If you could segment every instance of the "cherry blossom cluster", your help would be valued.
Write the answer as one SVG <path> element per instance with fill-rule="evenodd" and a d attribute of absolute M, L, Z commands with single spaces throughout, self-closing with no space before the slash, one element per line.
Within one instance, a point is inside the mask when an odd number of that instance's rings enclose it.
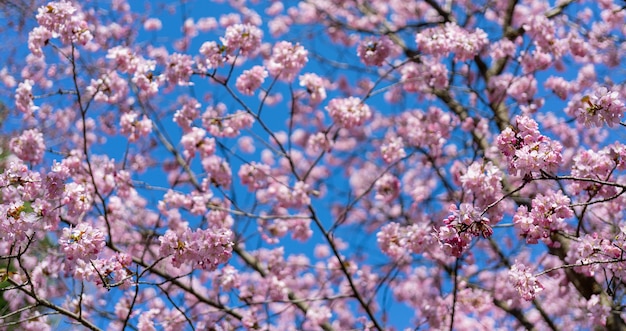
<path fill-rule="evenodd" d="M 224 37 L 221 37 L 220 39 L 227 54 L 231 55 L 254 56 L 260 49 L 261 41 L 263 37 L 263 31 L 256 26 L 247 23 L 245 24 L 235 24 L 227 27 Z"/>
<path fill-rule="evenodd" d="M 226 108 L 224 104 L 219 104 L 215 106 L 209 106 L 201 116 L 202 124 L 205 129 L 212 135 L 216 137 L 235 137 L 239 135 L 241 130 L 250 128 L 255 121 L 254 117 L 246 111 L 238 110 L 231 114 L 226 114 Z"/>
<path fill-rule="evenodd" d="M 574 110 L 574 114 L 579 122 L 584 124 L 587 126 L 593 126 L 600 127 L 605 123 L 610 127 L 620 123 L 620 121 L 623 116 L 626 109 L 618 91 L 610 91 L 607 87 L 601 86 L 596 88 L 592 94 L 583 96 L 580 100 L 580 102 Z"/>
<path fill-rule="evenodd" d="M 98 79 L 92 79 L 90 84 L 86 89 L 89 96 L 92 96 L 95 101 L 113 104 L 125 101 L 125 99 L 128 95 L 129 91 L 129 87 L 128 82 L 115 71 L 103 75 Z M 141 90 L 146 90 L 136 79 L 135 83 L 138 84 Z"/>
<path fill-rule="evenodd" d="M 621 165 L 617 162 L 621 160 L 624 149 L 620 143 L 616 145 L 604 148 L 598 151 L 588 150 L 582 150 L 573 157 L 573 164 L 571 168 L 571 175 L 580 178 L 586 178 L 594 180 L 604 181 L 609 179 L 617 168 L 624 169 L 624 164 L 622 160 Z M 574 181 L 569 186 L 573 194 L 579 194 L 586 191 L 589 196 L 594 196 L 607 198 L 612 196 L 617 193 L 618 189 L 613 186 L 603 185 L 599 183 L 591 181 Z"/>
<path fill-rule="evenodd" d="M 36 27 L 29 35 L 29 48 L 34 56 L 43 56 L 42 49 L 52 38 L 60 38 L 63 44 L 67 44 L 75 42 L 84 45 L 93 38 L 92 34 L 86 21 L 83 14 L 69 1 L 60 1 L 58 2 L 50 2 L 44 7 L 38 8 L 37 21 L 40 26 Z"/>
<path fill-rule="evenodd" d="M 236 87 L 242 94 L 249 95 L 253 95 L 260 87 L 263 83 L 268 74 L 264 67 L 260 66 L 255 66 L 250 69 L 245 71 L 237 78 L 236 83 Z"/>
<path fill-rule="evenodd" d="M 129 141 L 133 142 L 142 137 L 146 136 L 150 134 L 152 130 L 152 123 L 150 119 L 144 114 L 139 120 L 138 118 L 140 114 L 136 112 L 132 111 L 122 115 L 120 118 L 120 133 L 128 137 Z"/>
<path fill-rule="evenodd" d="M 232 172 L 230 166 L 228 162 L 222 158 L 216 155 L 211 155 L 206 157 L 201 160 L 201 164 L 207 175 L 207 176 L 203 185 L 205 188 L 209 186 L 209 182 L 219 187 L 230 187 L 232 180 Z"/>
<path fill-rule="evenodd" d="M 266 188 L 269 184 L 268 180 L 271 175 L 271 170 L 269 166 L 265 164 L 261 164 L 255 162 L 248 164 L 242 165 L 238 173 L 240 179 L 242 184 L 247 186 L 250 192 L 255 192 L 256 190 Z"/>
<path fill-rule="evenodd" d="M 620 276 L 625 275 L 624 268 L 626 264 L 623 260 L 624 238 L 624 230 L 623 226 L 613 240 L 601 237 L 598 233 L 588 234 L 571 241 L 571 245 L 566 258 L 567 262 L 573 265 L 579 265 L 574 270 L 589 276 L 593 276 L 602 271 L 604 266 L 602 264 L 615 259 L 616 262 L 606 266 L 607 269 Z"/>
<path fill-rule="evenodd" d="M 63 228 L 63 235 L 59 238 L 59 243 L 65 255 L 68 260 L 90 260 L 95 259 L 105 246 L 105 236 L 103 232 L 97 228 L 92 227 L 89 223 L 82 222 L 76 226 Z"/>
<path fill-rule="evenodd" d="M 449 85 L 448 74 L 448 70 L 446 66 L 440 62 L 429 58 L 424 58 L 423 63 L 418 63 L 410 62 L 401 67 L 400 71 L 401 75 L 402 88 L 408 92 L 427 92 L 433 89 L 440 89 L 445 88 Z"/>
<path fill-rule="evenodd" d="M 207 41 L 201 45 L 199 51 L 199 55 L 197 61 L 196 61 L 199 69 L 207 71 L 216 69 L 222 66 L 226 62 L 228 58 L 225 52 L 225 47 L 221 45 L 214 41 Z"/>
<path fill-rule="evenodd" d="M 313 232 L 310 226 L 311 220 L 304 215 L 294 215 L 292 218 L 286 215 L 282 218 L 277 218 L 270 221 L 260 221 L 258 229 L 261 234 L 262 232 L 262 237 L 266 242 L 274 244 L 278 243 L 280 238 L 284 237 L 286 234 L 290 233 L 293 239 L 305 242 L 312 236 Z"/>
<path fill-rule="evenodd" d="M 404 143 L 409 146 L 425 148 L 430 148 L 435 155 L 440 151 L 447 138 L 449 138 L 454 124 L 457 123 L 457 118 L 437 107 L 431 106 L 426 111 L 420 110 L 409 110 L 402 113 L 395 120 L 398 126 L 397 131 L 398 135 L 403 138 Z"/>
<path fill-rule="evenodd" d="M 75 261 L 75 267 L 74 274 L 77 279 L 89 281 L 93 282 L 98 285 L 107 287 L 113 285 L 127 287 L 130 285 L 130 281 L 131 273 L 129 268 L 132 262 L 132 258 L 128 255 L 123 253 L 119 253 L 107 258 L 102 258 L 86 261 L 82 259 Z"/>
<path fill-rule="evenodd" d="M 391 53 L 394 45 L 388 37 L 384 36 L 380 38 L 367 37 L 358 44 L 357 50 L 357 54 L 363 63 L 369 66 L 381 66 L 387 58 Z"/>
<path fill-rule="evenodd" d="M 111 64 L 115 70 L 124 73 L 132 74 L 132 82 L 138 86 L 142 95 L 152 96 L 158 93 L 160 85 L 165 81 L 165 75 L 159 75 L 155 73 L 157 61 L 147 59 L 128 48 L 123 46 L 116 46 L 108 50 L 106 58 L 111 60 Z M 113 84 L 108 84 L 106 79 L 102 81 L 103 87 L 97 80 L 88 91 L 92 94 L 97 91 L 104 92 L 114 95 L 124 92 L 126 84 L 115 80 L 115 75 L 109 75 L 108 79 L 112 80 Z M 96 93 L 94 97 L 98 97 L 100 93 Z M 169 75 L 175 80 L 175 76 Z"/>
<path fill-rule="evenodd" d="M 33 101 L 34 99 L 32 92 L 32 88 L 34 85 L 34 81 L 27 79 L 19 84 L 15 94 L 15 104 L 18 110 L 26 114 L 30 115 L 34 114 L 32 113 L 40 108 L 35 106 Z"/>
<path fill-rule="evenodd" d="M 570 206 L 570 199 L 560 191 L 555 192 L 546 192 L 546 195 L 538 194 L 532 201 L 532 206 L 530 212 L 526 206 L 520 206 L 513 219 L 513 221 L 517 228 L 526 239 L 527 243 L 535 244 L 540 240 L 548 240 L 552 232 L 564 229 L 566 225 L 564 221 L 574 215 Z"/>
<path fill-rule="evenodd" d="M 533 300 L 539 292 L 543 291 L 544 287 L 532 273 L 530 269 L 526 266 L 520 263 L 516 263 L 511 266 L 509 273 L 509 280 L 513 285 L 514 287 L 523 298 L 528 301 Z"/>
<path fill-rule="evenodd" d="M 400 194 L 401 190 L 400 185 L 400 180 L 395 176 L 389 173 L 385 173 L 376 181 L 375 186 L 376 193 L 375 195 L 375 199 L 388 203 L 392 201 L 397 198 Z"/>
<path fill-rule="evenodd" d="M 512 173 L 524 176 L 538 173 L 542 171 L 554 173 L 558 169 L 561 164 L 562 160 L 561 152 L 562 148 L 561 144 L 540 133 L 537 122 L 526 116 L 517 116 L 515 120 L 516 128 L 509 127 L 503 130 L 501 134 L 497 136 L 497 143 L 498 149 L 505 155 L 508 165 L 508 170 Z"/>
<path fill-rule="evenodd" d="M 299 85 L 306 88 L 306 89 L 311 105 L 316 105 L 326 99 L 327 95 L 326 88 L 329 84 L 327 80 L 321 77 L 314 73 L 305 73 L 299 77 Z"/>
<path fill-rule="evenodd" d="M 21 135 L 11 139 L 9 145 L 11 150 L 17 157 L 26 162 L 30 162 L 34 164 L 40 163 L 43 158 L 46 146 L 45 146 L 43 134 L 38 129 L 24 130 Z"/>
<path fill-rule="evenodd" d="M 184 150 L 183 152 L 185 157 L 188 158 L 194 157 L 197 152 L 199 152 L 201 158 L 204 158 L 214 154 L 216 148 L 216 144 L 215 139 L 211 137 L 207 137 L 207 131 L 201 128 L 196 127 L 192 127 L 190 131 L 184 134 L 181 138 L 180 142 Z"/>
<path fill-rule="evenodd" d="M 187 226 L 183 231 L 178 232 L 171 230 L 167 230 L 165 234 L 159 238 L 161 244 L 158 252 L 163 256 L 172 256 L 172 265 L 179 269 L 183 264 L 192 266 L 194 268 L 200 268 L 206 270 L 215 270 L 218 265 L 225 263 L 229 260 L 232 254 L 232 248 L 234 244 L 232 240 L 233 233 L 230 229 L 224 228 L 198 229 L 194 231 Z"/>
<path fill-rule="evenodd" d="M 420 51 L 426 54 L 432 55 L 436 57 L 446 56 L 451 52 L 455 54 L 455 59 L 459 61 L 467 61 L 478 55 L 489 42 L 487 34 L 482 29 L 478 28 L 471 32 L 457 25 L 456 23 L 449 22 L 434 28 L 425 29 L 416 35 L 416 41 L 419 46 Z"/>
<path fill-rule="evenodd" d="M 383 160 L 387 163 L 392 163 L 398 161 L 406 156 L 406 152 L 404 148 L 404 143 L 401 137 L 393 135 L 387 135 L 380 149 L 382 156 Z"/>
<path fill-rule="evenodd" d="M 280 41 L 273 46 L 271 58 L 267 61 L 266 66 L 269 73 L 280 80 L 288 82 L 293 81 L 300 71 L 306 64 L 308 61 L 308 52 L 304 47 L 299 44 L 294 44 L 284 41 Z"/>
<path fill-rule="evenodd" d="M 347 128 L 348 129 L 362 125 L 372 116 L 372 113 L 369 106 L 360 99 L 355 97 L 349 97 L 347 98 L 337 98 L 330 100 L 326 108 L 329 114 L 336 124 L 343 128 Z"/>
<path fill-rule="evenodd" d="M 301 181 L 296 182 L 292 187 L 280 181 L 276 180 L 271 182 L 266 190 L 257 193 L 258 198 L 263 201 L 270 201 L 275 199 L 277 202 L 279 207 L 299 209 L 310 204 L 309 190 L 309 185 Z"/>
<path fill-rule="evenodd" d="M 179 85 L 183 86 L 192 85 L 189 81 L 192 73 L 193 73 L 192 66 L 194 63 L 190 55 L 175 53 L 169 56 L 167 65 L 166 66 L 165 76 L 168 82 L 173 85 Z"/>
<path fill-rule="evenodd" d="M 488 218 L 482 216 L 480 210 L 475 210 L 471 204 L 467 203 L 462 203 L 458 209 L 455 204 L 449 207 L 450 214 L 447 218 L 443 220 L 444 225 L 440 226 L 433 235 L 439 240 L 440 246 L 444 253 L 457 257 L 461 256 L 471 242 L 473 238 L 480 236 L 487 238 L 491 237 L 493 231 Z"/>
<path fill-rule="evenodd" d="M 183 97 L 179 100 L 182 105 L 176 112 L 173 117 L 173 121 L 180 126 L 184 133 L 190 131 L 193 124 L 196 119 L 199 118 L 201 105 L 196 99 L 188 97 Z"/>
<path fill-rule="evenodd" d="M 464 174 L 460 176 L 459 180 L 463 188 L 468 193 L 472 194 L 473 201 L 475 208 L 480 208 L 485 209 L 502 196 L 502 187 L 501 182 L 503 178 L 503 174 L 501 170 L 492 163 L 488 161 L 485 165 L 475 162 L 468 167 Z M 489 210 L 490 216 L 491 223 L 496 223 L 502 218 L 502 203 Z"/>
<path fill-rule="evenodd" d="M 32 232 L 39 228 L 35 223 L 39 221 L 39 217 L 34 212 L 27 212 L 24 202 L 11 202 L 13 203 L 0 205 L 0 229 L 4 235 L 0 235 L 1 239 L 10 241 L 21 242 L 25 240 L 27 236 L 32 235 Z"/>
<path fill-rule="evenodd" d="M 383 226 L 377 234 L 377 242 L 383 253 L 395 260 L 400 260 L 406 258 L 409 253 L 418 254 L 423 252 L 431 245 L 432 237 L 430 233 L 430 229 L 426 226 L 422 224 L 414 224 L 403 226 L 397 222 L 392 222 Z"/>

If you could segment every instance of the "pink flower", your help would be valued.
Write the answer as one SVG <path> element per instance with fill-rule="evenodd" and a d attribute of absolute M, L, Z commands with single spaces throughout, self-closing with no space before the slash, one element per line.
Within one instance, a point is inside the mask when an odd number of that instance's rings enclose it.
<path fill-rule="evenodd" d="M 105 246 L 105 235 L 99 230 L 94 228 L 87 223 L 79 223 L 76 227 L 64 228 L 63 233 L 59 241 L 61 248 L 66 255 L 67 259 L 72 260 L 80 259 L 85 260 L 95 259 Z"/>
<path fill-rule="evenodd" d="M 209 70 L 218 68 L 226 62 L 227 58 L 225 54 L 224 55 L 225 48 L 219 45 L 215 41 L 210 41 L 202 44 L 199 50 L 200 55 L 200 59 L 198 62 L 198 67 L 202 70 Z"/>
<path fill-rule="evenodd" d="M 35 106 L 33 101 L 32 88 L 35 83 L 31 80 L 28 79 L 18 85 L 15 96 L 15 102 L 17 109 L 26 114 L 31 115 L 35 111 L 39 109 L 39 107 Z"/>
<path fill-rule="evenodd" d="M 234 244 L 232 241 L 233 234 L 231 230 L 223 228 L 209 229 L 204 230 L 200 229 L 193 231 L 187 227 L 181 233 L 177 233 L 171 230 L 167 230 L 165 234 L 159 238 L 161 243 L 160 250 L 160 254 L 164 256 L 173 256 L 172 264 L 176 267 L 189 263 L 195 268 L 199 268 L 211 271 L 215 270 L 219 264 L 223 264 L 229 260 L 232 254 L 232 248 Z"/>
<path fill-rule="evenodd" d="M 253 66 L 250 70 L 246 70 L 237 78 L 236 83 L 236 87 L 242 94 L 249 95 L 253 95 L 256 90 L 260 88 L 265 79 L 268 75 L 268 73 L 263 66 Z"/>
<path fill-rule="evenodd" d="M 41 162 L 45 149 L 44 138 L 42 133 L 36 129 L 25 130 L 19 137 L 11 138 L 9 145 L 12 152 L 23 161 L 30 162 L 35 164 Z"/>
<path fill-rule="evenodd" d="M 235 55 L 239 54 L 245 56 L 254 56 L 259 51 L 263 35 L 262 30 L 255 26 L 250 24 L 235 24 L 227 27 L 225 34 L 225 36 L 220 38 L 225 48 L 226 52 L 230 55 Z"/>
<path fill-rule="evenodd" d="M 40 26 L 48 30 L 52 33 L 52 37 L 58 37 L 64 44 L 68 44 L 74 42 L 84 45 L 94 37 L 88 29 L 88 25 L 84 18 L 84 13 L 78 12 L 71 2 L 63 1 L 58 2 L 50 2 L 44 7 L 40 7 L 36 16 L 38 22 Z"/>
<path fill-rule="evenodd" d="M 173 120 L 182 128 L 185 133 L 191 130 L 191 126 L 194 120 L 196 120 L 200 115 L 199 110 L 198 110 L 201 106 L 197 100 L 193 98 L 183 97 L 181 100 L 182 105 L 181 109 L 177 110 L 174 116 Z"/>
<path fill-rule="evenodd" d="M 386 203 L 389 203 L 399 196 L 400 192 L 400 182 L 398 178 L 388 173 L 387 173 L 382 176 L 376 181 L 375 186 L 376 192 L 375 199 L 380 200 Z"/>
<path fill-rule="evenodd" d="M 50 39 L 52 39 L 52 34 L 49 30 L 44 27 L 39 26 L 34 28 L 29 34 L 28 41 L 28 47 L 32 54 L 37 57 L 42 57 L 43 53 L 42 48 L 47 45 Z"/>
<path fill-rule="evenodd" d="M 63 205 L 67 206 L 68 214 L 73 217 L 77 216 L 86 211 L 91 207 L 92 199 L 91 195 L 88 191 L 84 185 L 73 182 L 66 184 L 65 189 L 64 195 L 61 201 Z"/>
<path fill-rule="evenodd" d="M 266 188 L 269 185 L 268 180 L 271 174 L 271 170 L 269 166 L 265 164 L 261 164 L 254 162 L 242 165 L 238 173 L 240 179 L 242 184 L 247 186 L 250 192 L 254 192 L 260 189 Z"/>
<path fill-rule="evenodd" d="M 426 29 L 417 34 L 416 41 L 421 52 L 438 57 L 446 56 L 451 52 L 455 53 L 455 59 L 459 61 L 466 61 L 471 59 L 478 55 L 489 42 L 487 34 L 482 30 L 478 28 L 474 31 L 470 32 L 454 23 L 449 22 L 434 28 Z"/>
<path fill-rule="evenodd" d="M 393 136 L 389 136 L 385 138 L 385 139 L 380 149 L 382 156 L 383 160 L 387 163 L 392 163 L 397 161 L 405 157 L 406 153 L 404 149 L 404 143 L 401 137 Z"/>
<path fill-rule="evenodd" d="M 132 142 L 136 141 L 140 137 L 146 136 L 151 133 L 152 128 L 152 124 L 151 120 L 144 115 L 141 120 L 136 119 L 139 117 L 139 113 L 133 111 L 133 112 L 124 113 L 120 119 L 120 133 L 128 136 L 129 141 Z"/>
<path fill-rule="evenodd" d="M 267 62 L 266 67 L 271 75 L 277 77 L 281 80 L 288 82 L 291 82 L 308 61 L 308 51 L 303 48 L 300 44 L 293 45 L 292 43 L 285 41 L 280 41 L 274 45 L 271 58 Z"/>
<path fill-rule="evenodd" d="M 226 161 L 219 157 L 215 155 L 211 155 L 202 159 L 202 165 L 207 174 L 207 179 L 213 184 L 218 187 L 228 188 L 231 183 L 231 170 L 229 165 Z"/>
<path fill-rule="evenodd" d="M 336 98 L 331 100 L 326 107 L 326 109 L 337 125 L 344 128 L 350 128 L 362 125 L 372 116 L 370 108 L 358 98 L 354 97 L 349 97 L 347 98 Z"/>
<path fill-rule="evenodd" d="M 416 224 L 406 226 L 402 226 L 395 222 L 391 222 L 391 223 L 384 225 L 377 234 L 377 242 L 382 252 L 395 260 L 399 260 L 406 257 L 406 255 L 412 253 L 419 254 L 425 251 L 430 241 L 431 236 L 428 232 L 427 227 Z"/>
<path fill-rule="evenodd" d="M 519 116 L 516 118 L 517 128 L 515 129 L 508 127 L 497 137 L 497 144 L 498 148 L 505 156 L 509 164 L 509 171 L 527 175 L 544 171 L 551 172 L 555 172 L 561 164 L 562 158 L 561 153 L 562 147 L 560 143 L 552 140 L 539 132 L 537 122 L 526 116 Z"/>
<path fill-rule="evenodd" d="M 160 19 L 156 18 L 149 18 L 144 22 L 143 26 L 146 31 L 158 31 L 162 29 L 162 23 Z"/>
<path fill-rule="evenodd" d="M 306 151 L 308 155 L 318 155 L 322 152 L 329 152 L 332 148 L 333 142 L 329 139 L 325 133 L 321 132 L 317 132 L 317 133 L 310 135 L 307 140 Z"/>
<path fill-rule="evenodd" d="M 196 23 L 196 27 L 199 31 L 206 32 L 216 29 L 218 25 L 217 24 L 217 20 L 213 17 L 201 17 Z"/>
<path fill-rule="evenodd" d="M 566 99 L 571 88 L 571 84 L 567 81 L 561 77 L 550 76 L 545 82 L 544 85 L 547 89 L 551 89 L 555 95 L 556 95 L 562 100 Z"/>
<path fill-rule="evenodd" d="M 445 88 L 449 85 L 448 76 L 448 70 L 445 65 L 435 60 L 424 58 L 423 63 L 417 64 L 411 61 L 400 68 L 402 86 L 405 91 L 410 92 L 425 92 L 429 91 L 433 88 Z"/>
<path fill-rule="evenodd" d="M 509 280 L 513 285 L 518 292 L 525 300 L 530 301 L 534 299 L 536 295 L 544 289 L 543 285 L 538 281 L 536 277 L 532 275 L 528 268 L 524 265 L 516 262 L 511 268 L 509 272 Z"/>
<path fill-rule="evenodd" d="M 306 73 L 299 77 L 300 82 L 299 85 L 306 88 L 306 90 L 309 96 L 311 105 L 317 105 L 327 97 L 326 90 L 325 88 L 327 84 L 326 80 L 313 73 Z"/>
<path fill-rule="evenodd" d="M 561 191 L 555 192 L 548 191 L 546 195 L 539 194 L 532 201 L 532 208 L 529 212 L 527 206 L 520 206 L 517 212 L 513 218 L 513 222 L 517 228 L 526 239 L 527 243 L 535 244 L 542 239 L 548 239 L 552 232 L 563 229 L 565 225 L 564 220 L 573 216 L 573 212 L 569 206 L 570 202 L 569 198 L 561 193 Z"/>
<path fill-rule="evenodd" d="M 280 207 L 287 208 L 300 208 L 307 205 L 311 202 L 308 195 L 309 187 L 305 182 L 298 181 L 293 188 L 281 182 L 276 181 L 272 181 L 267 190 L 268 195 L 275 198 L 278 202 Z"/>
<path fill-rule="evenodd" d="M 191 67 L 194 63 L 190 55 L 174 53 L 169 57 L 167 66 L 165 74 L 167 79 L 170 84 L 184 86 L 193 85 L 189 80 L 193 71 Z"/>
<path fill-rule="evenodd" d="M 206 137 L 206 132 L 203 128 L 192 127 L 190 131 L 183 135 L 181 139 L 181 144 L 184 149 L 184 156 L 187 158 L 193 157 L 197 151 L 200 151 L 201 157 L 205 157 L 211 155 L 215 152 L 215 139 L 213 138 Z"/>
<path fill-rule="evenodd" d="M 363 63 L 369 66 L 381 66 L 389 55 L 390 55 L 393 44 L 391 40 L 388 37 L 384 36 L 380 38 L 369 37 L 364 39 L 359 45 L 357 49 L 357 54 L 360 58 Z"/>
<path fill-rule="evenodd" d="M 203 127 L 211 134 L 217 137 L 235 137 L 240 134 L 240 130 L 250 128 L 254 122 L 254 117 L 246 112 L 241 110 L 238 111 L 233 114 L 224 116 L 223 115 L 226 109 L 224 104 L 219 104 L 214 107 L 208 107 L 202 115 L 202 119 Z"/>
<path fill-rule="evenodd" d="M 592 95 L 582 97 L 579 107 L 575 109 L 575 114 L 579 123 L 583 123 L 587 126 L 602 126 L 604 121 L 612 128 L 615 124 L 619 124 L 625 110 L 624 104 L 620 99 L 620 94 L 616 91 L 610 91 L 605 87 L 601 86 L 596 89 Z"/>

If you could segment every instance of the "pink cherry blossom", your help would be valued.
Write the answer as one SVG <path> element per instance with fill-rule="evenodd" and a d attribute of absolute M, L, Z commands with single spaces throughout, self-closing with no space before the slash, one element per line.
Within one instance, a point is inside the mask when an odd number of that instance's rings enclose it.
<path fill-rule="evenodd" d="M 152 122 L 146 117 L 148 116 L 143 115 L 141 120 L 138 120 L 139 114 L 135 112 L 129 112 L 121 116 L 120 123 L 120 133 L 127 135 L 131 142 L 135 141 L 139 138 L 147 135 L 151 132 L 152 128 Z"/>
<path fill-rule="evenodd" d="M 104 247 L 105 245 L 105 235 L 99 230 L 86 223 L 81 223 L 74 227 L 64 228 L 62 237 L 58 240 L 61 247 L 68 260 L 86 260 L 95 259 Z"/>
<path fill-rule="evenodd" d="M 360 58 L 363 63 L 367 65 L 374 66 L 381 66 L 390 54 L 393 44 L 386 36 L 379 39 L 371 38 L 372 37 L 362 40 L 357 49 L 357 54 Z"/>
<path fill-rule="evenodd" d="M 260 88 L 268 74 L 264 67 L 260 66 L 255 66 L 249 70 L 245 70 L 237 79 L 236 84 L 237 89 L 243 94 L 248 95 L 253 95 L 256 90 Z"/>
<path fill-rule="evenodd" d="M 306 49 L 299 44 L 294 44 L 285 41 L 281 41 L 274 45 L 272 51 L 272 55 L 266 64 L 267 69 L 272 76 L 274 76 L 283 81 L 290 82 L 294 80 L 296 76 L 308 61 L 308 53 Z"/>
<path fill-rule="evenodd" d="M 363 124 L 373 115 L 368 105 L 358 98 L 354 97 L 349 97 L 347 98 L 337 98 L 330 100 L 326 109 L 335 122 L 340 126 L 349 129 Z"/>
<path fill-rule="evenodd" d="M 522 264 L 517 263 L 511 266 L 509 273 L 509 279 L 515 288 L 519 293 L 525 300 L 529 301 L 535 298 L 537 294 L 545 288 L 543 286 L 531 272 L 529 272 L 529 268 Z"/>
<path fill-rule="evenodd" d="M 220 38 L 224 46 L 227 53 L 232 55 L 239 54 L 245 56 L 254 56 L 258 51 L 263 35 L 262 30 L 255 26 L 250 24 L 234 24 L 227 27 L 224 37 Z"/>

